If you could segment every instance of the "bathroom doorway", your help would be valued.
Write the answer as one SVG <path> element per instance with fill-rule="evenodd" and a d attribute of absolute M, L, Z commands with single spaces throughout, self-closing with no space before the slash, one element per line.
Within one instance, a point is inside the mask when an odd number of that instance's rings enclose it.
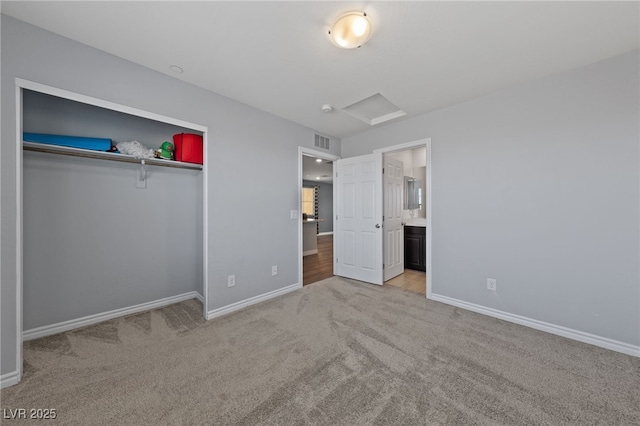
<path fill-rule="evenodd" d="M 386 164 L 402 163 L 403 170 L 402 174 L 403 186 L 401 208 L 401 222 L 402 236 L 392 235 L 393 223 L 387 224 L 387 217 L 392 218 L 393 203 L 383 202 L 385 208 L 384 229 L 387 240 L 383 245 L 385 269 L 392 267 L 397 268 L 398 254 L 402 257 L 403 269 L 401 273 L 396 272 L 395 276 L 386 277 L 383 285 L 388 286 L 398 287 L 427 296 L 430 290 L 429 285 L 431 246 L 430 210 L 431 206 L 430 151 L 430 138 L 410 143 L 387 148 L 376 151 L 382 153 L 386 176 Z M 389 197 L 390 192 L 385 188 L 382 198 Z"/>

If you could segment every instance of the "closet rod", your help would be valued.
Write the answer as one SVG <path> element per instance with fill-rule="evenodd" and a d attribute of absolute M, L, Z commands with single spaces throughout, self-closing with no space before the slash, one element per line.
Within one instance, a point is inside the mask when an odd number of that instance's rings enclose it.
<path fill-rule="evenodd" d="M 23 142 L 23 149 L 29 151 L 57 154 L 88 158 L 99 159 L 129 163 L 151 165 L 156 166 L 178 168 L 196 170 L 202 170 L 203 165 L 168 160 L 150 159 L 137 159 L 133 157 L 116 153 L 96 151 L 60 146 L 29 142 Z"/>

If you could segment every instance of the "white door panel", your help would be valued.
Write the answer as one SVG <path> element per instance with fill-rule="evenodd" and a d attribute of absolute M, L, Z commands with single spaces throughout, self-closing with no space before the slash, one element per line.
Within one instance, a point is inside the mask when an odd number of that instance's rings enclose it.
<path fill-rule="evenodd" d="M 384 198 L 384 227 L 385 231 L 384 238 L 384 282 L 404 272 L 404 232 L 402 220 L 404 173 L 404 168 L 402 162 L 389 157 L 384 157 L 384 171 L 383 180 L 385 189 Z"/>
<path fill-rule="evenodd" d="M 382 154 L 371 154 L 363 156 L 338 160 L 334 163 L 337 174 L 335 178 L 334 187 L 336 191 L 336 216 L 334 234 L 336 275 L 342 276 L 381 285 L 383 280 L 382 235 Z"/>
<path fill-rule="evenodd" d="M 349 267 L 351 268 L 355 267 L 355 251 L 356 253 L 355 243 L 356 241 L 355 232 L 349 230 L 345 230 L 342 234 L 344 243 L 343 248 L 342 261 L 345 267 Z"/>

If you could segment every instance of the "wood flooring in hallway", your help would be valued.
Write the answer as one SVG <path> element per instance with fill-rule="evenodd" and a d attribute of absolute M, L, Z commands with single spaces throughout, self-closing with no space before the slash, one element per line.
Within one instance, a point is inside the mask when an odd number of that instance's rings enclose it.
<path fill-rule="evenodd" d="M 318 236 L 318 253 L 316 254 L 308 255 L 303 257 L 303 286 L 328 278 L 333 276 L 333 234 Z"/>

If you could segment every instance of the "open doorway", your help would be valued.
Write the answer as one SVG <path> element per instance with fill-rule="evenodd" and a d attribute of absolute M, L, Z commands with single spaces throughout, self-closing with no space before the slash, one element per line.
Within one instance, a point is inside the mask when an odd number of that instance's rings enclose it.
<path fill-rule="evenodd" d="M 384 231 L 383 244 L 385 269 L 384 270 L 384 284 L 401 288 L 421 294 L 426 294 L 426 257 L 425 253 L 426 227 L 426 207 L 425 203 L 426 185 L 426 147 L 422 146 L 383 154 L 384 175 L 383 180 Z"/>
<path fill-rule="evenodd" d="M 299 187 L 300 224 L 299 235 L 300 281 L 303 286 L 317 282 L 330 277 L 334 276 L 333 247 L 333 162 L 340 157 L 300 147 L 299 156 Z"/>
<path fill-rule="evenodd" d="M 431 198 L 430 183 L 430 140 L 422 140 L 414 142 L 378 150 L 383 155 L 384 173 L 384 190 L 383 194 L 384 216 L 384 227 L 383 256 L 385 267 L 384 285 L 398 287 L 427 296 L 428 291 L 428 276 L 431 269 L 430 260 L 430 244 L 431 240 L 430 217 Z M 387 171 L 398 164 L 403 168 L 401 173 Z M 401 190 L 392 190 L 392 186 Z"/>
<path fill-rule="evenodd" d="M 431 256 L 431 149 L 431 142 L 429 138 L 376 150 L 371 154 L 360 155 L 334 161 L 334 207 L 335 211 L 334 228 L 334 273 L 339 276 L 378 285 L 383 285 L 385 268 L 384 257 L 383 233 L 389 228 L 385 225 L 383 203 L 383 154 L 424 147 L 426 169 L 424 197 L 425 213 L 425 225 L 424 252 L 426 297 L 431 298 L 430 284 L 432 275 Z M 404 166 L 399 166 L 403 173 Z"/>

